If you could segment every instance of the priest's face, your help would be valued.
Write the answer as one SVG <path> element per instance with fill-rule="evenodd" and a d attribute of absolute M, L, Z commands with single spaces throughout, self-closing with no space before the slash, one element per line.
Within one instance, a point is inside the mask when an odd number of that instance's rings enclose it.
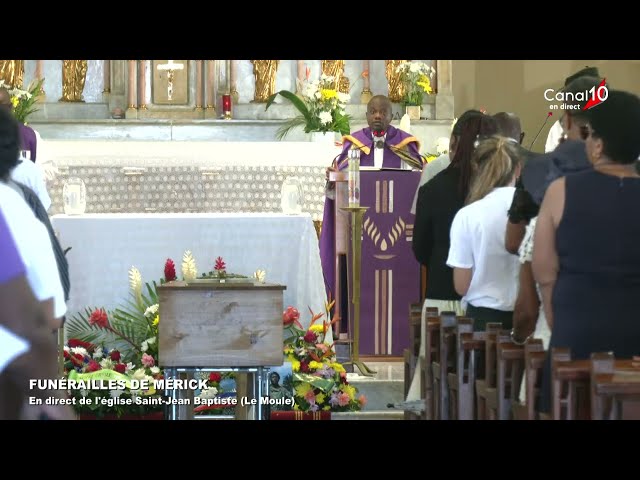
<path fill-rule="evenodd" d="M 372 130 L 379 131 L 386 131 L 392 119 L 392 110 L 390 101 L 383 97 L 375 97 L 368 103 L 366 116 L 368 125 Z"/>

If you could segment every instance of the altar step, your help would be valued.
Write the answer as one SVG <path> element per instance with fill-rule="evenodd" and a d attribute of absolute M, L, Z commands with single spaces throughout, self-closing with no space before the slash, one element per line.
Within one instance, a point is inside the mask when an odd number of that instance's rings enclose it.
<path fill-rule="evenodd" d="M 400 410 L 390 409 L 386 405 L 403 402 L 404 398 L 404 367 L 402 361 L 365 361 L 366 366 L 377 373 L 373 377 L 368 377 L 360 375 L 357 369 L 355 373 L 348 374 L 348 382 L 357 388 L 359 393 L 365 395 L 367 403 L 364 409 L 359 412 L 348 412 L 336 413 L 332 415 L 332 420 L 404 420 L 404 412 Z"/>

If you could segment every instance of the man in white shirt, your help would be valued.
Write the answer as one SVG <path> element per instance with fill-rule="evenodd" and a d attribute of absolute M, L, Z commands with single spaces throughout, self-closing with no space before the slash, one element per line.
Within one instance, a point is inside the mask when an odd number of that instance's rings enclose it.
<path fill-rule="evenodd" d="M 4 141 L 0 145 L 0 202 L 8 228 L 16 243 L 27 273 L 27 277 L 35 295 L 47 308 L 49 321 L 53 330 L 60 327 L 62 318 L 66 312 L 66 307 L 63 290 L 53 249 L 46 227 L 35 216 L 33 212 L 22 197 L 5 183 L 17 161 L 20 147 L 20 139 L 18 123 L 11 113 L 4 109 L 0 109 L 0 137 Z"/>
<path fill-rule="evenodd" d="M 48 193 L 44 174 L 41 168 L 27 159 L 20 158 L 20 163 L 12 170 L 11 175 L 12 180 L 25 185 L 35 192 L 45 209 L 48 210 L 51 204 L 51 199 Z"/>

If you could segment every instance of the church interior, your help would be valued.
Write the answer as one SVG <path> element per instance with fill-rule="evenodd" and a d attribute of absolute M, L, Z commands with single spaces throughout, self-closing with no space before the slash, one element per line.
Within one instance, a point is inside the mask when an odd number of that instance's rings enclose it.
<path fill-rule="evenodd" d="M 575 230 L 568 234 L 569 194 L 581 195 L 567 172 L 563 223 L 558 223 L 549 197 L 564 174 L 545 182 L 539 201 L 526 176 L 540 183 L 567 143 L 575 142 L 593 170 L 624 179 L 625 194 L 602 196 L 599 205 L 614 210 L 640 193 L 637 171 L 615 156 L 639 148 L 640 122 L 610 134 L 597 128 L 605 114 L 634 119 L 633 103 L 640 93 L 640 61 L 626 60 L 1 60 L 0 65 L 0 105 L 4 89 L 21 133 L 19 164 L 35 164 L 37 172 L 3 182 L 24 184 L 36 193 L 63 259 L 56 258 L 61 280 L 52 290 L 65 293 L 52 355 L 33 346 L 22 351 L 56 367 L 26 370 L 30 377 L 65 381 L 35 393 L 9 375 L 23 367 L 0 354 L 0 397 L 0 418 L 118 419 L 151 416 L 166 420 L 444 420 L 637 419 L 640 412 L 640 330 L 619 319 L 640 285 L 640 260 L 629 242 L 618 242 L 619 253 L 599 256 L 584 269 L 575 266 L 564 239 L 580 241 L 584 210 L 576 211 Z M 479 160 L 485 140 L 508 138 L 519 150 L 499 140 L 494 149 L 510 162 L 509 175 L 478 198 L 488 206 L 465 218 L 469 226 L 463 241 L 454 236 L 477 181 L 487 169 Z M 584 338 L 566 325 L 596 316 L 565 304 L 580 303 L 609 278 L 620 287 L 591 309 L 611 318 L 609 343 L 561 343 L 562 334 Z M 575 111 L 566 95 L 586 68 L 596 105 Z M 470 174 L 462 197 L 436 189 L 448 172 L 466 172 Z M 536 215 L 512 221 L 516 194 L 523 192 L 536 199 Z M 544 246 L 545 225 L 552 239 L 552 265 L 533 249 L 523 261 L 526 241 Z M 0 204 L 16 246 L 21 243 L 17 232 L 9 187 Z M 619 235 L 640 234 L 640 225 L 629 218 L 608 224 Z M 19 345 L 18 336 L 0 316 L 0 345 Z M 485 259 L 487 241 L 491 227 L 499 232 L 503 250 Z M 45 407 L 39 399 L 17 408 L 16 398 L 71 398 L 72 403 Z M 583 273 L 593 267 L 593 276 L 567 287 L 568 263 Z M 503 245 L 512 223 L 520 236 L 513 252 Z M 546 314 L 554 319 L 543 341 L 536 324 Z M 197 379 L 188 387 L 166 387 L 166 379 Z M 452 295 L 430 296 L 445 277 Z M 478 270 L 490 275 L 492 261 L 500 281 L 478 280 Z M 621 269 L 603 272 L 594 263 L 602 258 Z M 502 293 L 487 292 L 491 285 L 511 282 Z M 525 264 L 529 277 L 527 299 L 522 299 Z M 561 303 L 565 290 L 582 296 Z M 473 261 L 455 263 L 463 249 Z M 495 209 L 498 193 L 510 198 Z M 517 124 L 518 138 L 504 133 Z M 434 265 L 441 241 L 447 247 Z M 634 100 L 617 102 L 620 91 Z M 27 268 L 37 268 L 18 250 Z M 426 170 L 446 160 L 431 176 Z M 457 208 L 443 208 L 455 196 Z M 609 142 L 627 143 L 615 150 Z M 585 240 L 584 250 L 598 244 Z"/>

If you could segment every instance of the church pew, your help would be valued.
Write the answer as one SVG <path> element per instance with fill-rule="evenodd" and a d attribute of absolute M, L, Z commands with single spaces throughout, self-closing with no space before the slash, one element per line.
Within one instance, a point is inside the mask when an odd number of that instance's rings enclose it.
<path fill-rule="evenodd" d="M 431 364 L 433 384 L 434 414 L 433 418 L 437 420 L 447 420 L 449 415 L 449 392 L 447 378 L 452 361 L 451 357 L 452 351 L 455 347 L 453 343 L 454 339 L 454 333 L 456 326 L 456 317 L 455 312 L 441 312 L 440 317 L 439 342 L 439 358 Z"/>
<path fill-rule="evenodd" d="M 591 419 L 598 420 L 640 420 L 640 363 L 637 356 L 630 360 L 616 360 L 611 352 L 605 353 L 592 353 L 590 361 L 590 391 Z"/>
<path fill-rule="evenodd" d="M 478 371 L 478 361 L 480 357 L 480 352 L 484 349 L 486 332 L 473 332 L 473 319 L 461 318 L 458 322 L 458 329 L 456 343 L 456 372 L 449 374 L 450 403 L 451 419 L 470 420 L 475 419 L 475 381 Z"/>
<path fill-rule="evenodd" d="M 553 420 L 566 420 L 589 419 L 589 400 L 587 395 L 590 369 L 590 360 L 572 360 L 570 349 L 554 347 L 551 352 L 552 385 L 551 390 L 551 414 Z"/>
<path fill-rule="evenodd" d="M 421 384 L 421 398 L 425 398 L 425 412 L 422 419 L 429 420 L 435 419 L 435 409 L 436 407 L 434 395 L 432 363 L 439 362 L 440 352 L 439 338 L 440 328 L 440 316 L 427 316 L 426 321 L 425 357 L 422 361 L 421 368 L 422 379 Z"/>
<path fill-rule="evenodd" d="M 409 348 L 403 350 L 404 372 L 404 397 L 406 398 L 409 391 L 410 387 L 416 368 L 420 368 L 419 360 L 419 356 L 421 337 L 421 323 L 422 305 L 419 303 L 411 303 L 409 309 Z M 420 418 L 414 413 L 406 410 L 404 416 L 405 420 L 415 420 Z"/>
<path fill-rule="evenodd" d="M 512 405 L 518 400 L 524 371 L 524 346 L 515 344 L 510 337 L 505 341 L 499 341 L 497 347 L 497 368 L 496 385 L 497 403 L 495 413 L 495 418 L 499 420 L 507 420 L 512 418 Z"/>
<path fill-rule="evenodd" d="M 486 419 L 486 408 L 487 392 L 491 389 L 495 390 L 496 380 L 496 369 L 497 363 L 496 359 L 497 337 L 502 328 L 502 324 L 497 322 L 486 323 L 485 345 L 479 361 L 479 369 L 475 383 L 476 395 L 476 418 L 480 420 Z"/>
<path fill-rule="evenodd" d="M 518 420 L 536 420 L 537 416 L 535 403 L 540 387 L 542 376 L 542 370 L 546 353 L 541 339 L 534 338 L 530 338 L 524 346 L 524 375 L 522 380 L 525 384 L 525 397 L 523 403 L 518 400 L 512 404 L 513 419 Z"/>

